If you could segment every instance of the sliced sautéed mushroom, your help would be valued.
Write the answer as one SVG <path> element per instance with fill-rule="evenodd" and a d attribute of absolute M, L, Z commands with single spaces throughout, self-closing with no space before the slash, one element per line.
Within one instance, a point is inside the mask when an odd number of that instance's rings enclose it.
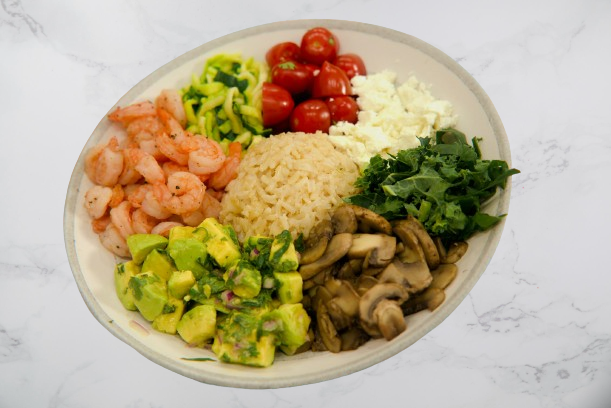
<path fill-rule="evenodd" d="M 406 219 L 390 222 L 372 211 L 355 205 L 346 204 L 339 207 L 332 215 L 330 221 L 325 221 L 316 226 L 302 255 L 307 262 L 301 264 L 299 271 L 303 279 L 307 310 L 312 318 L 312 335 L 311 350 L 337 352 L 356 349 L 371 339 L 382 338 L 390 341 L 408 329 L 405 316 L 424 310 L 433 311 L 445 301 L 445 290 L 457 276 L 458 270 L 456 264 L 469 248 L 466 242 L 451 243 L 447 249 L 440 239 L 430 236 L 418 219 L 410 215 Z"/>

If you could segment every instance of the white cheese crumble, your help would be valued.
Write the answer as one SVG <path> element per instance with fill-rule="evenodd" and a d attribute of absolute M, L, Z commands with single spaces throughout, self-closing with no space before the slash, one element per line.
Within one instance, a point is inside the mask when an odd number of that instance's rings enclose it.
<path fill-rule="evenodd" d="M 360 111 L 357 123 L 340 122 L 332 126 L 329 131 L 329 139 L 338 149 L 344 151 L 363 169 L 368 163 L 371 157 L 377 154 L 395 154 L 400 150 L 417 147 L 420 143 L 418 137 L 430 137 L 435 130 L 456 126 L 457 119 L 450 102 L 436 99 L 430 92 L 429 87 L 412 76 L 397 88 L 395 85 L 397 73 L 385 70 L 381 72 L 366 76 L 354 76 L 351 81 Z"/>

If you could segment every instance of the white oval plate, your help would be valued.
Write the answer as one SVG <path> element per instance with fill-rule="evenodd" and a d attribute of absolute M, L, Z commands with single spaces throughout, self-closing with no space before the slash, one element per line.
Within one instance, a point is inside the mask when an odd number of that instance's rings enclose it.
<path fill-rule="evenodd" d="M 445 302 L 433 313 L 426 311 L 407 317 L 408 329 L 392 341 L 372 340 L 357 350 L 335 354 L 327 352 L 309 352 L 288 358 L 278 351 L 273 367 L 262 369 L 212 362 L 187 361 L 182 358 L 215 357 L 210 351 L 188 347 L 179 337 L 156 332 L 138 313 L 125 310 L 116 297 L 113 284 L 113 269 L 117 260 L 103 248 L 90 226 L 90 220 L 83 206 L 83 193 L 92 185 L 83 172 L 85 152 L 119 130 L 104 117 L 98 125 L 84 147 L 72 174 L 65 203 L 64 222 L 65 245 L 74 276 L 84 301 L 97 320 L 114 335 L 154 362 L 180 374 L 205 383 L 242 388 L 279 388 L 315 383 L 343 376 L 369 367 L 393 356 L 414 343 L 442 322 L 459 304 L 473 287 L 491 259 L 502 234 L 503 222 L 490 231 L 476 236 L 469 241 L 470 247 L 465 257 L 460 261 L 457 279 L 447 288 Z M 399 83 L 413 73 L 421 81 L 432 85 L 431 91 L 437 98 L 450 100 L 460 118 L 457 127 L 471 137 L 483 137 L 482 152 L 485 159 L 501 159 L 511 163 L 509 144 L 501 121 L 490 99 L 474 79 L 457 63 L 443 52 L 412 36 L 382 27 L 356 22 L 333 20 L 299 20 L 268 24 L 239 31 L 212 41 L 184 54 L 148 76 L 121 98 L 112 109 L 145 99 L 152 99 L 164 88 L 181 88 L 189 83 L 192 73 L 200 74 L 206 59 L 221 52 L 228 53 L 236 52 L 263 61 L 266 51 L 277 42 L 292 41 L 298 43 L 306 30 L 316 26 L 326 26 L 339 36 L 341 53 L 356 52 L 364 59 L 369 73 L 389 69 L 397 72 Z M 490 214 L 504 214 L 508 212 L 511 183 L 495 197 L 485 207 Z"/>

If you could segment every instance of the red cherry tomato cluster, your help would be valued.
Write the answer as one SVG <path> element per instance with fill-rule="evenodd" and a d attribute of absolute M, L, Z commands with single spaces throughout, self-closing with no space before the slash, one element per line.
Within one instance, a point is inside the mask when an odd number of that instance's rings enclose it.
<path fill-rule="evenodd" d="M 353 123 L 357 121 L 358 107 L 353 97 L 350 79 L 356 75 L 366 75 L 366 69 L 362 59 L 356 53 L 339 54 L 340 46 L 338 38 L 326 28 L 317 27 L 307 31 L 302 37 L 300 46 L 292 42 L 284 42 L 274 45 L 266 54 L 266 60 L 271 69 L 271 83 L 265 83 L 263 87 L 263 126 L 273 128 L 275 133 L 285 131 L 313 133 L 319 130 L 327 133 L 330 126 L 340 121 L 347 121 Z"/>

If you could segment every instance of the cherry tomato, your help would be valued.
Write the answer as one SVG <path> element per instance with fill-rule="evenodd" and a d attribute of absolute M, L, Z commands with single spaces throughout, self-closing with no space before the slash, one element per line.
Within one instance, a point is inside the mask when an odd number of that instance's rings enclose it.
<path fill-rule="evenodd" d="M 301 55 L 300 47 L 296 43 L 290 42 L 285 42 L 274 45 L 266 54 L 266 61 L 270 68 L 277 64 L 284 61 L 298 61 L 301 59 Z"/>
<path fill-rule="evenodd" d="M 329 30 L 323 27 L 315 27 L 310 30 L 310 31 L 315 32 L 321 32 L 326 34 L 331 33 L 332 37 L 333 38 L 336 52 L 337 56 L 338 54 L 339 56 L 340 44 L 338 37 Z"/>
<path fill-rule="evenodd" d="M 330 97 L 325 101 L 329 110 L 332 124 L 336 124 L 337 122 L 344 121 L 351 123 L 357 123 L 359 109 L 355 100 L 349 96 Z"/>
<path fill-rule="evenodd" d="M 312 89 L 312 98 L 320 98 L 345 95 L 352 95 L 352 90 L 350 81 L 345 72 L 339 68 L 325 61 L 322 66 L 319 74 L 314 79 Z"/>
<path fill-rule="evenodd" d="M 291 115 L 290 120 L 291 130 L 294 132 L 314 133 L 319 130 L 323 132 L 327 133 L 331 124 L 331 119 L 329 110 L 326 104 L 321 100 L 311 99 L 303 102 L 296 106 Z"/>
<path fill-rule="evenodd" d="M 271 82 L 282 87 L 294 95 L 302 93 L 310 89 L 313 79 L 313 74 L 305 65 L 298 62 L 290 61 L 277 63 L 272 69 L 271 74 Z"/>
<path fill-rule="evenodd" d="M 302 38 L 301 43 L 301 56 L 305 62 L 306 62 L 321 66 L 325 61 L 333 61 L 337 55 L 339 48 L 339 42 L 335 36 L 327 29 L 321 27 L 317 27 L 307 31 Z"/>
<path fill-rule="evenodd" d="M 262 108 L 263 124 L 265 127 L 269 127 L 278 124 L 290 116 L 294 106 L 294 102 L 289 92 L 280 86 L 267 82 L 263 84 L 262 95 Z"/>
<path fill-rule="evenodd" d="M 366 75 L 366 69 L 365 65 L 363 61 L 358 55 L 354 54 L 344 54 L 342 55 L 338 55 L 333 64 L 343 70 L 347 75 L 349 79 L 357 75 Z"/>
<path fill-rule="evenodd" d="M 320 71 L 320 67 L 316 65 L 312 64 L 307 64 L 307 63 L 302 65 L 311 72 L 312 76 L 313 77 L 317 76 Z"/>

